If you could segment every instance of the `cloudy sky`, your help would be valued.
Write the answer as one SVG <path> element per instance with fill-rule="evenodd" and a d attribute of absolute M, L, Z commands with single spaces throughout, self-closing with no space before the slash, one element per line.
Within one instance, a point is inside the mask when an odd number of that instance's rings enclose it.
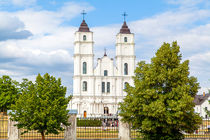
<path fill-rule="evenodd" d="M 68 95 L 72 93 L 73 59 L 73 52 L 74 32 L 77 31 L 82 20 L 81 11 L 84 10 L 88 13 L 85 18 L 90 28 L 94 33 L 94 38 L 95 44 L 94 48 L 95 54 L 95 59 L 102 56 L 105 47 L 109 57 L 114 57 L 115 51 L 115 36 L 119 31 L 122 25 L 123 19 L 122 14 L 125 10 L 128 14 L 127 23 L 131 30 L 135 35 L 137 61 L 144 60 L 149 62 L 163 42 L 171 42 L 177 40 L 181 48 L 181 52 L 183 56 L 183 60 L 190 59 L 190 73 L 198 78 L 201 88 L 199 93 L 206 91 L 210 86 L 210 2 L 206 0 L 131 0 L 51 0 L 0 0 L 0 75 L 8 75 L 19 82 L 23 78 L 34 80 L 38 73 L 43 74 L 47 72 L 54 76 L 62 78 L 63 85 L 68 86 Z"/>

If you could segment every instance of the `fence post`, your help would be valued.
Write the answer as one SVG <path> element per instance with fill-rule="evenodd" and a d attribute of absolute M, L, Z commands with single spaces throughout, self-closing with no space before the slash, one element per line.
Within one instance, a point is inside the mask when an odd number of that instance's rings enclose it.
<path fill-rule="evenodd" d="M 131 140 L 131 134 L 130 125 L 127 123 L 122 122 L 122 118 L 123 117 L 119 116 L 119 136 L 120 140 Z"/>
<path fill-rule="evenodd" d="M 65 127 L 64 138 L 64 140 L 76 140 L 76 126 L 77 126 L 76 122 L 77 122 L 76 118 L 77 114 L 77 110 L 71 110 L 69 111 L 69 115 L 68 122 L 72 125 Z"/>
<path fill-rule="evenodd" d="M 19 140 L 19 131 L 17 127 L 13 125 L 17 124 L 17 122 L 15 122 L 11 120 L 10 121 L 10 116 L 8 116 L 8 140 Z"/>

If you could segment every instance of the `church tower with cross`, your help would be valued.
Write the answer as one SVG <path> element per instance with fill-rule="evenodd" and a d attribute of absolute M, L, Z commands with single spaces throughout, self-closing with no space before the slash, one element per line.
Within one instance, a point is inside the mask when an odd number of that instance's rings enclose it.
<path fill-rule="evenodd" d="M 75 34 L 74 51 L 74 65 L 73 88 L 73 97 L 69 104 L 69 109 L 76 109 L 78 112 L 78 116 L 83 117 L 85 113 L 89 117 L 94 117 L 112 115 L 116 115 L 119 106 L 119 102 L 122 102 L 126 94 L 124 91 L 127 83 L 133 85 L 132 75 L 134 77 L 135 61 L 135 53 L 134 34 L 130 32 L 125 19 L 126 13 L 123 14 L 124 18 L 124 22 L 119 32 L 116 36 L 116 54 L 115 61 L 113 58 L 109 58 L 105 50 L 104 54 L 102 54 L 102 57 L 97 59 L 97 63 L 98 64 L 94 65 L 94 55 L 93 48 L 94 44 L 93 37 L 93 33 L 89 28 L 84 18 L 85 13 L 83 10 L 83 20 L 78 30 Z"/>

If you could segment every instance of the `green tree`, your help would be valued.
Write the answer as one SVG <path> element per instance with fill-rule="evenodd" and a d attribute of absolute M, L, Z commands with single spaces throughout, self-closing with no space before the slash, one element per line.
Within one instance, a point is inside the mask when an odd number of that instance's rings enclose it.
<path fill-rule="evenodd" d="M 0 78 L 0 106 L 1 112 L 5 112 L 10 109 L 12 103 L 13 104 L 14 104 L 18 97 L 18 93 L 17 82 L 12 80 L 9 76 L 8 76 L 5 75 Z"/>
<path fill-rule="evenodd" d="M 60 78 L 56 79 L 56 78 L 46 73 L 43 77 L 39 74 L 36 78 L 36 80 L 34 84 L 33 82 L 26 80 L 28 79 L 23 79 L 23 81 L 20 85 L 21 89 L 21 94 L 15 105 L 12 105 L 12 109 L 13 111 L 11 114 L 11 119 L 18 122 L 17 126 L 19 129 L 22 128 L 26 129 L 25 133 L 31 130 L 37 130 L 42 136 L 42 140 L 45 140 L 45 135 L 50 134 L 58 134 L 60 130 L 61 131 L 65 130 L 64 129 L 61 125 L 62 124 L 66 126 L 70 125 L 68 122 L 68 115 L 67 104 L 69 103 L 70 99 L 69 97 L 65 98 L 66 92 L 66 87 L 62 86 L 61 84 L 61 80 Z"/>
<path fill-rule="evenodd" d="M 181 62 L 182 55 L 180 53 L 180 48 L 177 44 L 177 42 L 173 42 L 172 45 L 165 43 L 160 47 L 156 53 L 156 56 L 151 59 L 151 63 L 147 64 L 143 61 L 139 62 L 137 67 L 135 71 L 134 82 L 134 87 L 127 85 L 126 89 L 127 95 L 124 100 L 120 105 L 121 115 L 123 117 L 123 121 L 127 122 L 132 123 L 133 127 L 141 132 L 146 140 L 180 140 L 184 138 L 183 132 L 192 132 L 198 128 L 201 121 L 199 115 L 194 113 L 194 105 L 193 101 L 199 87 L 199 83 L 195 77 L 189 76 L 189 62 L 188 60 Z"/>

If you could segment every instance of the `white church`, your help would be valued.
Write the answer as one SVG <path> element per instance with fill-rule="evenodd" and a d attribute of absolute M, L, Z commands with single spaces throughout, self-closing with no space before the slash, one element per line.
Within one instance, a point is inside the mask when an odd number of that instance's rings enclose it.
<path fill-rule="evenodd" d="M 94 40 L 93 34 L 86 23 L 84 19 L 83 20 L 78 31 L 75 32 L 74 53 L 74 65 L 73 88 L 73 97 L 69 104 L 69 109 L 76 109 L 78 113 L 78 117 L 83 117 L 85 113 L 89 117 L 97 117 L 101 116 L 114 115 L 118 112 L 119 102 L 122 102 L 126 94 L 124 90 L 126 83 L 133 85 L 132 75 L 134 77 L 135 63 L 136 58 L 135 51 L 134 34 L 130 32 L 130 30 L 124 21 L 119 33 L 117 33 L 116 38 L 116 43 L 115 48 L 116 52 L 115 61 L 113 58 L 109 58 L 106 53 L 100 55 L 103 57 L 97 59 L 97 64 L 94 64 Z"/>

